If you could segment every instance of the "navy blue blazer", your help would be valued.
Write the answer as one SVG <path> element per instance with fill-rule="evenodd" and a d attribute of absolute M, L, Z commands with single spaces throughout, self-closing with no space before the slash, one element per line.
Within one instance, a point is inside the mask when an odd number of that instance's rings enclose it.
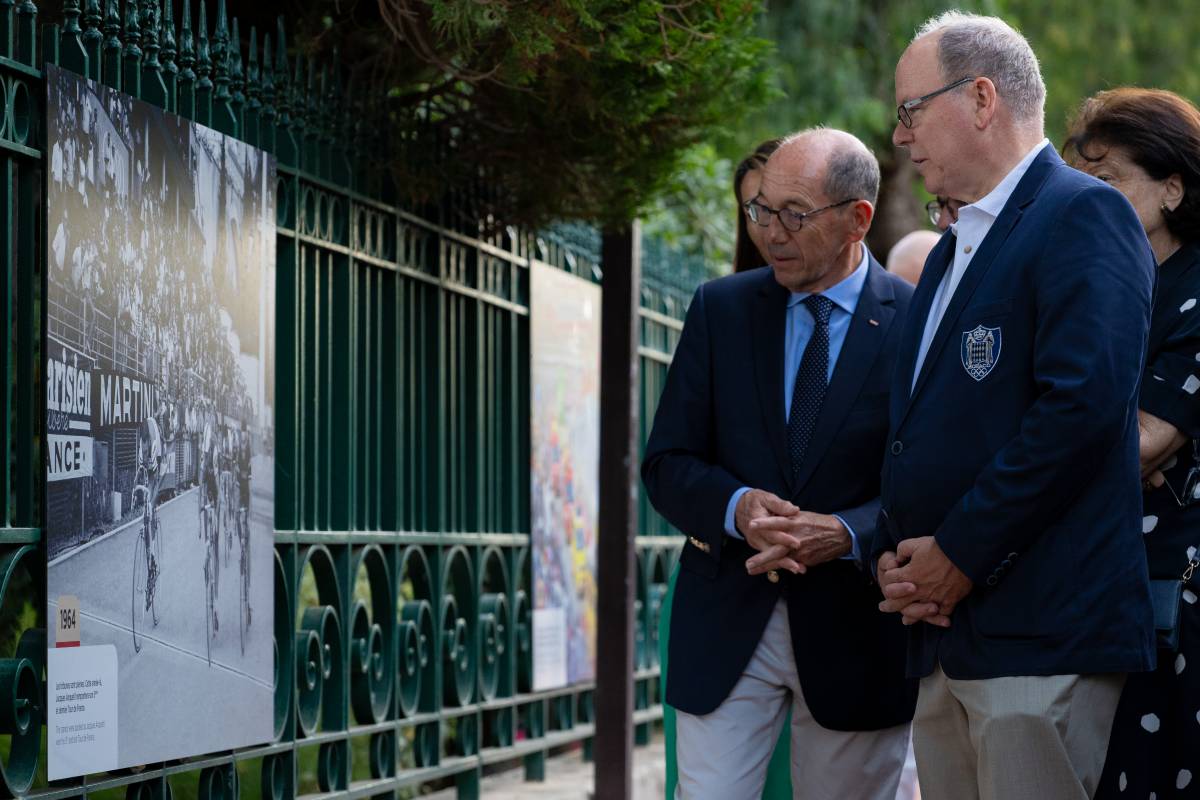
<path fill-rule="evenodd" d="M 1127 200 L 1116 190 L 1067 166 L 1050 147 L 1035 158 L 970 262 L 935 335 L 910 396 L 915 359 L 933 296 L 953 257 L 954 237 L 947 233 L 930 254 L 905 329 L 891 397 L 889 443 L 883 469 L 881 532 L 874 556 L 905 538 L 933 535 L 947 556 L 975 583 L 971 592 L 954 610 L 948 630 L 922 624 L 910 628 L 909 675 L 927 676 L 939 661 L 947 676 L 961 678 L 1138 671 L 1154 668 L 1155 656 L 1142 529 L 1142 495 L 1139 478 L 1137 400 L 1147 340 L 1156 263 L 1140 224 Z"/>
<path fill-rule="evenodd" d="M 747 573 L 743 562 L 757 551 L 724 533 L 724 518 L 729 497 L 741 486 L 768 490 L 812 512 L 841 514 L 857 532 L 862 554 L 871 553 L 878 513 L 879 475 L 887 427 L 887 401 L 899 335 L 913 288 L 883 270 L 873 258 L 797 481 L 792 482 L 783 405 L 785 315 L 789 292 L 777 284 L 769 267 L 717 279 L 702 286 L 692 299 L 646 448 L 641 474 L 651 502 L 674 526 L 703 545 L 684 544 L 671 615 L 666 701 L 691 714 L 709 714 L 726 698 L 749 661 L 781 593 L 786 595 L 800 684 L 816 722 L 834 730 L 867 730 L 888 727 L 910 720 L 915 702 L 915 683 L 904 678 L 904 631 L 896 617 L 878 612 L 879 592 L 861 566 L 844 559 L 816 566 L 800 577 L 781 571 L 779 584 Z"/>

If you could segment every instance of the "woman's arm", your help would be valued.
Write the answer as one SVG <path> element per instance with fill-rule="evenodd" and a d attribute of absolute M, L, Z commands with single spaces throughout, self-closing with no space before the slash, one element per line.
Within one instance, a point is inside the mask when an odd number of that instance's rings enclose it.
<path fill-rule="evenodd" d="M 1167 459 L 1187 441 L 1187 437 L 1172 424 L 1139 408 L 1138 414 L 1141 475 L 1144 480 L 1152 476 Z"/>

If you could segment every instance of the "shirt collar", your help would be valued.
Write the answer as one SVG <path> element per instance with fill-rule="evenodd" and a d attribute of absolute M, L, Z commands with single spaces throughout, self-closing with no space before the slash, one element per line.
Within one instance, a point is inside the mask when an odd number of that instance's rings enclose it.
<path fill-rule="evenodd" d="M 820 293 L 834 303 L 838 307 L 853 315 L 867 278 L 869 265 L 869 255 L 865 243 L 861 243 L 862 256 L 858 266 L 854 272 L 835 285 Z M 812 293 L 806 292 L 792 292 L 787 305 L 790 308 L 800 303 Z"/>
<path fill-rule="evenodd" d="M 968 219 L 979 211 L 993 219 L 999 216 L 1017 186 L 1038 154 L 1051 142 L 1045 137 L 1041 142 L 1034 146 L 1010 172 L 986 195 L 974 203 L 962 207 L 959 211 L 959 219 L 965 211 Z M 951 226 L 957 235 L 957 222 Z"/>

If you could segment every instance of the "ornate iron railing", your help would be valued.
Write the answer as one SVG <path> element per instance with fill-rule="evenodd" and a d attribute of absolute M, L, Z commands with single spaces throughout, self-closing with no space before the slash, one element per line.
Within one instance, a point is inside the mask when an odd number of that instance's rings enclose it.
<path fill-rule="evenodd" d="M 201 797 L 406 796 L 424 783 L 452 779 L 462 796 L 475 796 L 485 766 L 523 759 L 527 777 L 543 776 L 548 751 L 593 735 L 591 686 L 533 693 L 531 686 L 528 442 L 528 269 L 537 260 L 600 281 L 599 237 L 586 226 L 567 226 L 539 236 L 512 229 L 465 231 L 398 205 L 372 159 L 385 132 L 362 121 L 369 98 L 346 97 L 333 66 L 289 58 L 284 29 L 243 39 L 224 6 L 155 0 L 64 0 L 62 19 L 43 22 L 32 0 L 0 0 L 0 232 L 3 394 L 0 451 L 5 454 L 0 510 L 0 793 L 51 800 L 88 796 L 148 799 L 198 793 Z M 30 685 L 27 666 L 43 681 L 45 557 L 41 533 L 41 283 L 46 261 L 42 138 L 42 63 L 54 63 L 275 153 L 278 159 L 275 643 L 277 654 L 274 742 L 262 746 L 51 784 L 44 779 L 44 685 Z M 659 607 L 680 543 L 643 501 L 638 565 L 637 740 L 644 743 L 660 714 L 656 640 Z M 661 256 L 645 263 L 642 321 L 643 426 L 650 422 L 690 291 L 703 275 Z"/>

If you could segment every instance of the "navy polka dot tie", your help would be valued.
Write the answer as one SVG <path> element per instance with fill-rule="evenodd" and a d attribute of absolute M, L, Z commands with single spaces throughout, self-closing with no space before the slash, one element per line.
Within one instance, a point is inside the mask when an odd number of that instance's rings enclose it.
<path fill-rule="evenodd" d="M 795 379 L 788 421 L 788 443 L 792 466 L 792 479 L 798 476 L 828 385 L 827 379 L 829 356 L 829 321 L 833 305 L 832 301 L 820 295 L 811 295 L 802 301 L 815 322 L 814 329 L 805 349 Z"/>

